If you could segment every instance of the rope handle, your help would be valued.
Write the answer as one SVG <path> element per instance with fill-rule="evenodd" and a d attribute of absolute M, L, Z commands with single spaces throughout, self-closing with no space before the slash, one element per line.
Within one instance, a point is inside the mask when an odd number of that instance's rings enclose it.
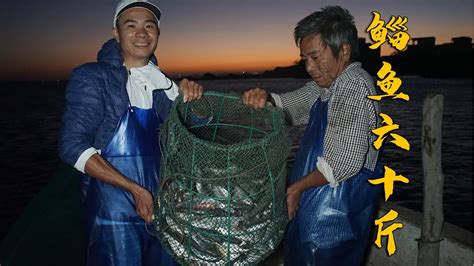
<path fill-rule="evenodd" d="M 214 91 L 205 91 L 203 94 L 203 96 L 218 97 L 222 97 L 226 99 L 239 100 L 241 100 L 241 96 L 239 95 L 237 95 L 226 93 Z M 180 94 L 177 99 L 178 100 L 181 102 L 182 102 L 183 98 L 182 94 L 181 96 Z M 266 105 L 264 108 L 268 107 L 275 108 L 275 106 L 271 105 Z M 189 102 L 184 103 L 187 104 L 191 102 Z M 198 101 L 200 100 L 195 100 Z"/>

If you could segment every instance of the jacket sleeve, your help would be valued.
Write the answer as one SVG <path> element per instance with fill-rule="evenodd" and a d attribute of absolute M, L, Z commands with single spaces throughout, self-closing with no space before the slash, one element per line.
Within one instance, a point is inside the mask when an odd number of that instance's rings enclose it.
<path fill-rule="evenodd" d="M 87 149 L 93 146 L 96 133 L 104 116 L 104 106 L 102 89 L 99 85 L 95 76 L 99 74 L 93 75 L 89 65 L 84 65 L 74 70 L 68 83 L 65 96 L 66 101 L 62 127 L 60 132 L 59 147 L 59 157 L 68 164 L 74 166 L 80 155 Z"/>
<path fill-rule="evenodd" d="M 277 107 L 283 108 L 284 113 L 287 120 L 289 124 L 294 125 L 300 125 L 307 124 L 310 116 L 310 110 L 313 104 L 318 97 L 320 97 L 321 92 L 320 88 L 316 86 L 314 82 L 308 82 L 302 87 L 294 91 L 289 92 L 278 95 L 271 93 Z"/>
<path fill-rule="evenodd" d="M 357 174 L 363 168 L 369 149 L 369 141 L 371 133 L 369 126 L 371 119 L 371 113 L 374 113 L 372 106 L 371 100 L 367 98 L 368 92 L 367 85 L 361 80 L 353 80 L 346 81 L 340 85 L 343 88 L 333 95 L 333 102 L 329 109 L 328 123 L 325 136 L 323 158 L 329 165 L 332 169 L 334 176 L 332 177 L 324 176 L 330 181 L 341 182 Z"/>

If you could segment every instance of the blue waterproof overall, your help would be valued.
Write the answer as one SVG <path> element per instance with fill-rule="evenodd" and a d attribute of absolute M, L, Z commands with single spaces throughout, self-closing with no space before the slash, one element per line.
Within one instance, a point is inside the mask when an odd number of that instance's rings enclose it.
<path fill-rule="evenodd" d="M 118 265 L 122 266 L 163 265 L 174 265 L 172 258 L 161 246 L 158 239 L 146 231 L 153 232 L 153 226 L 145 224 L 144 220 L 137 214 L 133 196 L 128 192 L 91 177 L 85 176 L 82 186 L 83 202 L 87 249 L 87 265 Z M 160 157 L 159 140 L 159 126 L 163 122 L 154 109 L 143 109 L 136 107 L 129 107 L 121 119 L 110 142 L 102 152 L 101 156 L 124 175 L 148 190 L 155 196 L 159 174 Z M 148 225 L 148 230 L 144 227 Z"/>
<path fill-rule="evenodd" d="M 294 219 L 288 224 L 285 247 L 285 265 L 359 265 L 367 248 L 374 217 L 375 205 L 381 193 L 381 188 L 370 184 L 366 180 L 381 177 L 382 171 L 378 166 L 374 172 L 364 168 L 360 172 L 333 188 L 328 184 L 315 188 L 310 189 L 302 193 L 298 210 Z M 323 155 L 324 136 L 326 131 L 328 108 L 328 102 L 323 102 L 319 99 L 312 105 L 310 119 L 305 131 L 290 177 L 290 184 L 294 183 L 316 169 L 317 157 Z"/>

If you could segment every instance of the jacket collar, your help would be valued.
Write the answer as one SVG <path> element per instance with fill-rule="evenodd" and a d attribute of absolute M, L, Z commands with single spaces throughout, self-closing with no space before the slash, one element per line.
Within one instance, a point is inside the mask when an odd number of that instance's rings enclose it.
<path fill-rule="evenodd" d="M 100 62 L 109 64 L 116 68 L 121 68 L 123 65 L 123 59 L 121 53 L 121 48 L 119 43 L 113 38 L 104 43 L 97 56 L 97 61 Z M 157 60 L 154 54 L 152 54 L 150 58 L 150 62 L 151 60 L 155 65 L 157 64 Z"/>

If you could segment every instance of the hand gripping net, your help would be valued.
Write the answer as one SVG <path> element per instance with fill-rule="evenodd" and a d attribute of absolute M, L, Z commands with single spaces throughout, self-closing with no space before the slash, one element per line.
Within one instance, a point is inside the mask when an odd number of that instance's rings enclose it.
<path fill-rule="evenodd" d="M 179 96 L 172 109 L 168 120 L 161 129 L 160 137 L 162 146 L 161 179 L 155 203 L 155 229 L 164 247 L 168 249 L 178 262 L 185 264 L 201 265 L 206 264 L 256 264 L 272 252 L 282 239 L 287 220 L 285 201 L 286 160 L 289 153 L 290 140 L 284 126 L 282 111 L 273 107 L 268 107 L 258 110 L 244 106 L 238 95 L 206 92 L 200 100 L 184 103 Z"/>

